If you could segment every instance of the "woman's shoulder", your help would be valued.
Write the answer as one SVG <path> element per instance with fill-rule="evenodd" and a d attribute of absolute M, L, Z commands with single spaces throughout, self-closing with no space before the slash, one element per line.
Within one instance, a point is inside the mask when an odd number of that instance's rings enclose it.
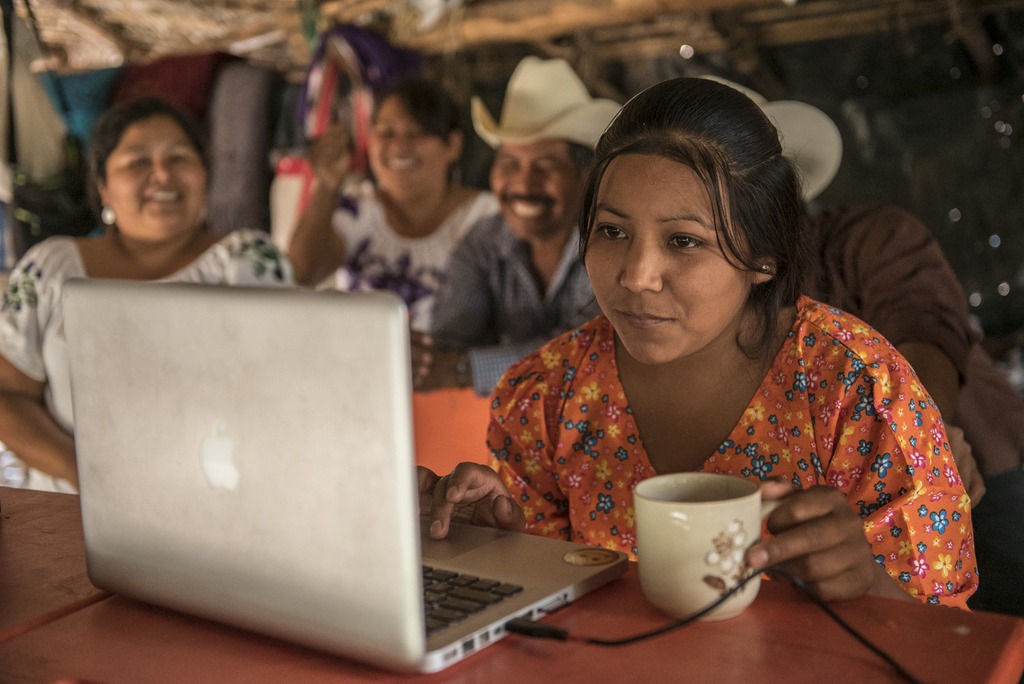
<path fill-rule="evenodd" d="M 472 223 L 486 216 L 497 214 L 500 210 L 496 195 L 491 191 L 472 188 L 464 188 L 465 192 L 465 196 L 460 206 L 466 207 L 467 213 L 467 222 Z"/>
<path fill-rule="evenodd" d="M 268 233 L 253 229 L 239 229 L 226 234 L 215 242 L 191 264 L 171 279 L 198 277 L 202 282 L 224 282 L 228 284 L 255 284 L 268 283 L 290 285 L 294 282 L 291 266 L 283 252 L 276 246 Z"/>
<path fill-rule="evenodd" d="M 232 251 L 239 251 L 250 245 L 265 245 L 275 250 L 279 251 L 270 235 L 264 231 L 248 228 L 237 229 L 225 234 L 214 243 Z"/>
<path fill-rule="evenodd" d="M 442 226 L 437 232 L 447 234 L 445 239 L 460 240 L 476 226 L 482 220 L 499 214 L 500 210 L 495 195 L 489 191 L 467 188 L 459 188 L 460 201 L 450 213 Z"/>
<path fill-rule="evenodd" d="M 606 317 L 599 315 L 593 319 L 545 343 L 534 352 L 521 359 L 509 368 L 499 385 L 519 386 L 529 382 L 569 387 L 595 372 L 603 372 L 614 363 L 614 330 Z"/>
<path fill-rule="evenodd" d="M 501 424 L 514 424 L 524 415 L 531 415 L 543 422 L 558 421 L 558 417 L 566 414 L 566 404 L 575 397 L 594 393 L 617 377 L 614 362 L 614 333 L 606 318 L 601 316 L 552 340 L 508 369 L 491 394 L 492 417 Z"/>
<path fill-rule="evenodd" d="M 882 375 L 901 374 L 903 369 L 909 369 L 909 364 L 895 347 L 880 333 L 867 323 L 854 315 L 825 303 L 806 297 L 801 297 L 797 307 L 798 313 L 791 336 L 793 343 L 799 345 L 799 353 L 792 353 L 806 360 L 810 356 L 828 357 L 833 360 L 839 359 L 852 370 L 877 376 Z"/>
<path fill-rule="evenodd" d="M 67 236 L 55 236 L 47 239 L 30 247 L 15 265 L 10 274 L 10 282 L 20 278 L 29 277 L 36 281 L 62 281 L 72 277 L 84 277 L 85 273 L 76 239 L 88 240 L 93 238 L 75 238 Z"/>
<path fill-rule="evenodd" d="M 881 346 L 892 348 L 891 344 L 877 331 L 870 325 L 855 315 L 823 302 L 804 296 L 798 300 L 795 327 L 817 329 L 825 336 L 844 346 L 860 349 Z"/>

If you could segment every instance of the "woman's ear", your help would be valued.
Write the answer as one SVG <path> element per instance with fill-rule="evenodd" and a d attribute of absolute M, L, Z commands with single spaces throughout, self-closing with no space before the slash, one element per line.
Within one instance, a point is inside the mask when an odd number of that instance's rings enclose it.
<path fill-rule="evenodd" d="M 756 284 L 761 284 L 770 281 L 774 276 L 776 272 L 776 268 L 774 260 L 769 260 L 769 261 L 762 263 L 759 268 L 753 271 L 753 282 Z"/>

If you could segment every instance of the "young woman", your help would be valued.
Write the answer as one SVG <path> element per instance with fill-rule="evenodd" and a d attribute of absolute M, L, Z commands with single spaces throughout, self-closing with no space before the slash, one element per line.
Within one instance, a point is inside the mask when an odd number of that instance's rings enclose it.
<path fill-rule="evenodd" d="M 164 100 L 148 98 L 123 103 L 106 112 L 98 121 L 90 142 L 89 161 L 104 230 L 101 236 L 80 238 L 52 237 L 32 247 L 13 269 L 0 311 L 0 438 L 9 450 L 0 455 L 0 484 L 58 491 L 76 491 L 77 481 L 70 388 L 66 358 L 61 295 L 68 278 L 107 278 L 147 281 L 161 280 L 244 285 L 293 285 L 292 268 L 265 233 L 244 229 L 223 236 L 212 233 L 206 226 L 208 164 L 205 141 L 194 121 Z"/>
<path fill-rule="evenodd" d="M 777 565 L 802 578 L 827 600 L 871 594 L 963 606 L 977 585 L 969 502 L 949 449 L 941 416 L 907 362 L 886 340 L 860 320 L 801 295 L 797 286 L 805 265 L 799 182 L 771 123 L 752 101 L 732 88 L 704 79 L 675 79 L 649 88 L 626 104 L 597 145 L 597 165 L 583 197 L 581 250 L 603 315 L 553 341 L 510 369 L 494 392 L 488 442 L 498 471 L 464 464 L 444 478 L 420 471 L 424 507 L 433 508 L 433 536 L 444 536 L 451 516 L 614 548 L 637 556 L 632 491 L 638 481 L 656 474 L 696 470 L 727 473 L 761 482 L 764 497 L 782 500 L 766 523 L 771 535 L 747 550 L 747 561 L 754 569 Z"/>

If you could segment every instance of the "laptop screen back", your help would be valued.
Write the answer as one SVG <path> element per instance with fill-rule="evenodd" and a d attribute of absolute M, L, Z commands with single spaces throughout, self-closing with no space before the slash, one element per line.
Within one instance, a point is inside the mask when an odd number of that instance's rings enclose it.
<path fill-rule="evenodd" d="M 407 315 L 401 301 L 390 295 L 85 280 L 68 283 L 64 300 L 87 555 L 91 578 L 98 587 L 188 612 L 237 624 L 311 646 L 400 667 L 414 667 L 423 654 L 424 638 L 411 416 Z"/>

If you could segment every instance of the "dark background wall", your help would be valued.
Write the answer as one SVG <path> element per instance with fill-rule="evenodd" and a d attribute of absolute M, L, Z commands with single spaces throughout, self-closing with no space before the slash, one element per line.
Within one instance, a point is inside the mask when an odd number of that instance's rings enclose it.
<path fill-rule="evenodd" d="M 969 52 L 964 39 L 947 24 L 760 50 L 751 76 L 737 73 L 730 55 L 697 56 L 687 61 L 675 54 L 623 63 L 603 63 L 600 77 L 626 97 L 661 79 L 682 75 L 717 74 L 754 88 L 771 99 L 797 99 L 819 106 L 839 125 L 845 146 L 841 169 L 830 187 L 817 200 L 822 205 L 841 203 L 895 203 L 910 209 L 933 230 L 961 281 L 987 345 L 998 357 L 1024 340 L 1024 82 L 1024 13 L 1006 12 L 984 19 L 980 51 Z M 471 93 L 483 97 L 497 116 L 508 75 L 530 47 L 505 45 L 500 51 L 432 62 L 431 69 L 463 100 Z M 485 188 L 491 151 L 472 135 L 464 170 L 468 182 Z"/>
<path fill-rule="evenodd" d="M 904 36 L 877 35 L 824 44 L 808 44 L 777 50 L 771 55 L 792 97 L 820 106 L 839 126 L 844 138 L 844 158 L 838 176 L 819 199 L 822 204 L 869 201 L 901 204 L 917 214 L 934 231 L 963 285 L 976 318 L 995 348 L 1024 334 L 1024 75 L 1024 15 L 1007 14 L 991 17 L 985 26 L 993 61 L 988 72 L 981 70 L 961 41 L 951 39 L 948 25 L 923 28 Z"/>

